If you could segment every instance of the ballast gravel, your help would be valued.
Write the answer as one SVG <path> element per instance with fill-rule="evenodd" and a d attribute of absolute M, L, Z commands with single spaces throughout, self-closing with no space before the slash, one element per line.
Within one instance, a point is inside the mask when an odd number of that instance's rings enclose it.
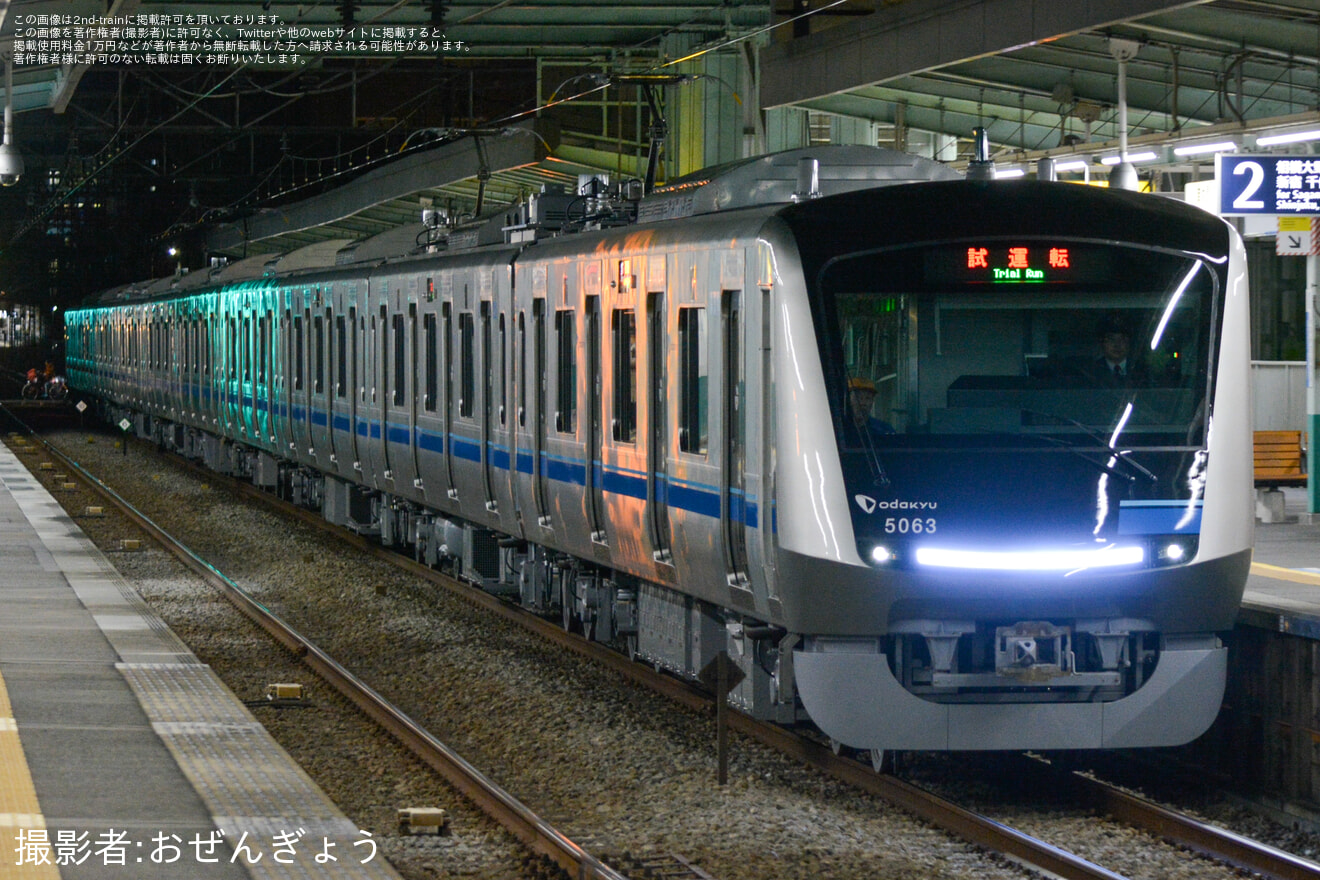
<path fill-rule="evenodd" d="M 717 880 L 864 878 L 1018 878 L 1037 875 L 1010 861 L 983 851 L 733 733 L 728 786 L 716 785 L 715 730 L 710 716 L 677 707 L 577 657 L 563 655 L 528 633 L 325 534 L 243 501 L 216 480 L 196 475 L 152 450 L 95 432 L 65 430 L 45 437 L 553 824 L 601 858 L 681 856 Z M 305 708 L 254 707 L 259 719 L 353 821 L 376 836 L 386 857 L 409 879 L 547 877 L 515 841 L 325 686 L 313 684 L 310 672 L 151 541 L 135 552 L 122 550 L 123 540 L 142 536 L 113 511 L 102 517 L 79 517 L 79 525 L 169 626 L 245 700 L 259 700 L 271 682 L 304 682 L 309 692 Z M 1003 806 L 1004 821 L 1133 878 L 1228 878 L 1242 875 L 1112 823 L 1026 803 Z M 397 825 L 397 809 L 441 806 L 451 814 L 449 835 L 403 835 Z M 974 809 L 977 791 L 958 793 L 958 758 L 941 756 L 941 785 Z M 54 494 L 72 514 L 100 501 L 82 488 Z M 30 453 L 22 458 L 43 482 L 51 479 Z M 1315 840 L 1280 830 L 1300 850 Z"/>

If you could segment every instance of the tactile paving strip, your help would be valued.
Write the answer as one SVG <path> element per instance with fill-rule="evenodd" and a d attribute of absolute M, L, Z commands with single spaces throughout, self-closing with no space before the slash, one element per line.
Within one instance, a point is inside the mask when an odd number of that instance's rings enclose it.
<path fill-rule="evenodd" d="M 253 878 L 399 878 L 368 834 L 348 820 L 309 777 L 288 756 L 206 665 L 192 664 L 116 664 L 160 736 L 213 815 L 215 823 Z"/>
<path fill-rule="evenodd" d="M 36 863 L 38 858 L 20 860 L 18 833 L 22 830 L 29 834 L 33 829 L 44 830 L 46 826 L 23 752 L 4 680 L 0 677 L 0 880 L 59 880 L 59 870 L 50 863 Z"/>

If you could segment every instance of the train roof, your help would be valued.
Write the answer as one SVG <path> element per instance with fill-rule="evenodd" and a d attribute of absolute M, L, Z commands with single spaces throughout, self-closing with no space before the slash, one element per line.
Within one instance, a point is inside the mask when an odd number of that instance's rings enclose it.
<path fill-rule="evenodd" d="M 673 180 L 642 201 L 638 211 L 638 222 L 652 222 L 763 205 L 792 203 L 827 196 L 897 184 L 962 179 L 962 175 L 941 163 L 906 153 L 882 148 L 853 145 L 828 145 L 789 150 L 721 165 Z"/>
<path fill-rule="evenodd" d="M 897 184 L 962 179 L 962 175 L 941 163 L 895 150 L 855 145 L 825 145 L 784 151 L 727 163 L 673 180 L 640 199 L 640 188 L 617 184 L 600 197 L 546 189 L 524 202 L 450 230 L 413 223 L 360 241 L 338 240 L 319 242 L 285 254 L 259 254 L 230 263 L 116 287 L 91 297 L 90 302 L 103 305 L 149 300 L 220 285 L 354 265 L 375 264 L 441 250 L 460 251 L 497 243 L 523 244 L 582 231 L 673 220 L 754 207 L 798 203 L 841 194 Z"/>

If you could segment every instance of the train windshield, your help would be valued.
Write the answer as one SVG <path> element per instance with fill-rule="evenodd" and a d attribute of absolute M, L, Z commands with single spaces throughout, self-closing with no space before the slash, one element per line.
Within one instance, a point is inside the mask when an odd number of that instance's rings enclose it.
<path fill-rule="evenodd" d="M 1195 492 L 1197 451 L 1204 447 L 1208 396 L 1214 372 L 1216 303 L 1222 268 L 1204 257 L 1076 239 L 970 240 L 878 250 L 832 259 L 819 273 L 817 306 L 840 452 L 852 491 L 874 497 L 912 498 L 928 503 L 964 493 L 1013 505 L 1023 492 L 1039 492 L 1041 516 L 1062 517 L 1068 498 L 1095 498 L 1099 476 L 1102 492 L 1128 497 L 1185 499 Z"/>

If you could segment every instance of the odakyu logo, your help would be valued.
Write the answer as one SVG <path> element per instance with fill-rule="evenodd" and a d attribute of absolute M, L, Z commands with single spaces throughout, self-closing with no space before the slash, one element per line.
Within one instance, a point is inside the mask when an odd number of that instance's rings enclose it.
<path fill-rule="evenodd" d="M 936 510 L 939 502 L 927 501 L 910 501 L 895 499 L 882 501 L 863 494 L 858 494 L 853 498 L 862 511 L 869 515 L 879 510 L 884 511 L 902 510 L 913 511 Z"/>

